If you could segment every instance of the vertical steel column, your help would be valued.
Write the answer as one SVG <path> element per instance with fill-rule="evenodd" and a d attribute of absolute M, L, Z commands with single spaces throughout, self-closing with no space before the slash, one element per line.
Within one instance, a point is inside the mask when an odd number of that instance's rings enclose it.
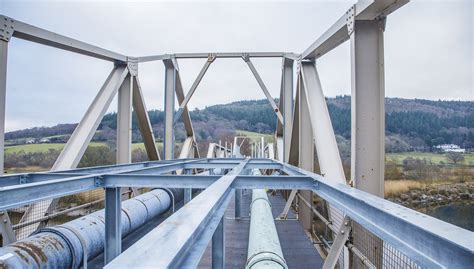
<path fill-rule="evenodd" d="M 132 98 L 133 80 L 131 75 L 128 75 L 119 89 L 118 94 L 117 126 L 117 145 L 116 160 L 117 164 L 123 164 L 131 162 L 131 142 L 132 136 L 131 132 L 132 124 Z"/>
<path fill-rule="evenodd" d="M 174 114 L 174 108 L 176 80 L 177 71 L 172 59 L 164 60 L 165 68 L 165 100 L 164 104 L 165 112 L 164 138 L 164 160 L 174 159 L 174 147 L 175 143 L 174 138 L 173 122 Z"/>
<path fill-rule="evenodd" d="M 8 41 L 0 40 L 0 175 L 3 175 L 4 171 L 4 150 L 5 128 L 5 117 L 6 95 L 6 90 L 7 68 Z"/>
<path fill-rule="evenodd" d="M 111 261 L 121 253 L 121 193 L 120 188 L 106 188 L 105 193 L 105 239 L 104 260 L 104 264 L 107 264 Z"/>
<path fill-rule="evenodd" d="M 314 150 L 313 133 L 312 128 L 310 122 L 311 122 L 310 113 L 307 100 L 306 91 L 304 90 L 300 90 L 299 95 L 299 129 L 299 167 L 308 171 L 313 171 L 314 159 Z M 303 226 L 304 230 L 311 230 L 312 226 L 312 210 L 303 202 L 299 200 L 298 213 L 299 219 Z M 301 195 L 308 201 L 312 204 L 312 191 L 300 191 Z M 299 83 L 300 87 L 304 87 L 304 83 Z M 302 79 L 300 75 L 300 79 Z"/>
<path fill-rule="evenodd" d="M 384 154 L 385 118 L 384 99 L 385 95 L 384 82 L 384 64 L 383 33 L 385 24 L 385 20 L 361 21 L 355 20 L 354 31 L 350 36 L 351 48 L 351 97 L 351 179 L 355 182 L 355 187 L 380 197 L 384 196 Z M 353 227 L 354 238 L 364 238 L 360 240 L 354 240 L 354 246 L 366 246 L 371 242 L 366 254 L 377 268 L 382 268 L 383 254 L 383 241 L 354 222 Z"/>
<path fill-rule="evenodd" d="M 385 94 L 384 83 L 384 64 L 383 33 L 385 25 L 385 20 L 360 21 L 355 20 L 354 32 L 350 36 L 351 46 L 352 84 L 351 113 L 352 133 L 351 176 L 355 183 L 355 187 L 362 190 L 383 198 L 384 192 L 384 154 L 385 120 L 384 98 Z"/>
<path fill-rule="evenodd" d="M 222 217 L 219 224 L 214 232 L 212 239 L 212 269 L 221 269 L 225 268 L 225 243 L 224 224 L 224 217 Z"/>
<path fill-rule="evenodd" d="M 284 143 L 283 150 L 284 162 L 288 162 L 289 158 L 289 151 L 291 143 L 291 139 L 293 111 L 293 60 L 288 58 L 283 58 L 282 75 L 282 87 L 283 107 L 279 109 L 282 110 L 283 115 L 284 119 L 283 126 L 283 137 Z"/>
<path fill-rule="evenodd" d="M 240 219 L 241 217 L 241 205 L 242 193 L 242 189 L 235 189 L 234 196 L 235 194 L 235 219 Z"/>

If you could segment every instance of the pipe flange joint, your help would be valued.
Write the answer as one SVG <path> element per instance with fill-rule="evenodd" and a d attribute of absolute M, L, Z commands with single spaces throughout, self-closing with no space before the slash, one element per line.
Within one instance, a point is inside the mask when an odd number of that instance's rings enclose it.
<path fill-rule="evenodd" d="M 255 202 L 259 200 L 263 200 L 267 202 L 271 209 L 272 206 L 271 203 L 268 198 L 260 197 L 259 198 L 252 200 L 251 205 L 250 203 L 250 208 L 251 210 L 254 203 Z"/>
<path fill-rule="evenodd" d="M 283 269 L 288 269 L 285 259 L 276 253 L 274 252 L 265 251 L 261 251 L 254 254 L 248 258 L 245 268 L 247 269 L 251 269 L 254 265 L 260 262 L 267 261 L 271 261 L 276 263 L 280 265 Z"/>

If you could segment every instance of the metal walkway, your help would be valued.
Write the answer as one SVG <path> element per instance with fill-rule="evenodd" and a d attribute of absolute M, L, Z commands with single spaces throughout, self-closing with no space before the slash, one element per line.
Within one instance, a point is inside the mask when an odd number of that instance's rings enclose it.
<path fill-rule="evenodd" d="M 106 268 L 193 268 L 200 265 L 207 268 L 212 260 L 214 268 L 235 267 L 242 268 L 245 262 L 248 240 L 249 220 L 232 220 L 232 197 L 243 189 L 259 189 L 292 190 L 285 207 L 280 197 L 272 197 L 274 217 L 280 212 L 283 217 L 294 201 L 298 210 L 298 222 L 290 220 L 276 222 L 282 250 L 290 268 L 321 267 L 322 262 L 304 232 L 312 230 L 316 217 L 330 229 L 331 245 L 324 246 L 328 252 L 323 268 L 374 268 L 471 268 L 474 263 L 474 248 L 473 233 L 383 199 L 384 191 L 385 92 L 384 35 L 387 16 L 405 4 L 409 0 L 358 0 L 302 53 L 284 52 L 229 52 L 165 53 L 136 57 L 110 51 L 0 14 L 0 34 L 0 171 L 3 171 L 4 133 L 7 84 L 7 58 L 10 39 L 16 38 L 107 61 L 113 65 L 109 74 L 53 166 L 50 172 L 0 176 L 0 231 L 4 247 L 0 248 L 0 267 L 23 268 L 26 255 L 28 264 L 42 264 L 34 268 L 77 268 L 104 249 Z M 210 143 L 206 158 L 200 153 L 188 108 L 188 104 L 211 64 L 223 58 L 242 59 L 250 70 L 277 117 L 274 145 L 264 141 L 252 147 L 252 159 L 238 158 L 237 139 L 232 145 Z M 351 176 L 346 178 L 316 62 L 323 56 L 346 41 L 351 43 Z M 95 225 L 103 234 L 95 234 L 93 244 L 87 244 L 83 237 L 67 231 L 71 241 L 50 233 L 46 238 L 64 242 L 61 253 L 45 248 L 40 233 L 32 234 L 40 229 L 51 216 L 68 211 L 57 212 L 59 200 L 83 193 L 105 189 L 105 209 L 103 225 Z M 148 223 L 132 226 L 141 228 L 123 241 L 126 251 L 122 251 L 122 221 L 121 188 L 131 188 L 134 195 L 136 188 L 180 189 L 186 205 L 164 220 L 157 218 Z M 159 153 L 139 78 L 139 63 L 162 61 L 164 65 L 164 100 L 163 161 Z M 116 165 L 100 167 L 76 169 L 115 96 L 117 96 L 117 116 Z M 281 81 L 278 105 L 253 63 L 256 58 L 281 58 Z M 183 85 L 178 64 L 182 59 L 202 59 L 204 65 L 188 91 Z M 136 117 L 149 162 L 132 164 L 132 110 Z M 180 119 L 184 123 L 185 137 L 180 152 L 176 155 L 175 125 Z M 51 259 L 38 259 L 37 252 L 21 247 L 33 240 L 51 255 Z M 316 195 L 326 202 L 327 219 L 314 209 L 311 202 Z M 8 213 L 20 207 L 24 213 L 19 222 L 12 225 Z M 235 200 L 243 211 L 241 217 L 248 211 L 249 197 Z M 271 176 L 249 175 L 252 170 L 270 171 Z M 206 189 L 193 199 L 189 195 L 193 189 Z M 321 176 L 312 173 L 318 163 Z M 63 262 L 64 266 L 54 266 L 52 260 Z M 210 259 L 209 246 L 215 239 Z M 272 219 L 267 206 L 266 219 Z M 21 256 L 13 250 L 24 251 Z"/>
<path fill-rule="evenodd" d="M 308 268 L 322 268 L 323 261 L 318 253 L 305 233 L 301 224 L 296 218 L 294 214 L 290 212 L 287 220 L 275 220 L 276 225 L 284 256 L 289 268 L 298 268 L 303 269 Z M 249 211 L 251 199 L 251 191 L 249 190 L 243 192 L 242 207 L 242 219 L 235 219 L 234 214 L 234 210 L 235 204 L 233 198 L 231 201 L 224 215 L 224 219 L 226 246 L 226 257 L 225 262 L 226 268 L 245 268 L 245 264 L 247 259 L 247 251 L 249 239 L 249 228 L 250 222 L 249 215 Z M 269 199 L 272 205 L 272 210 L 274 218 L 278 217 L 284 207 L 286 202 L 279 192 L 274 195 L 268 193 Z M 208 246 L 199 265 L 199 269 L 211 268 L 212 263 L 211 250 L 212 241 Z"/>

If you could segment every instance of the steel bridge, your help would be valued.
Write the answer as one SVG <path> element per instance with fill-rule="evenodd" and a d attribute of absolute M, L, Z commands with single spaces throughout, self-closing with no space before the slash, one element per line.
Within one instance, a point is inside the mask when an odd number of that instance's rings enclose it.
<path fill-rule="evenodd" d="M 0 15 L 0 168 L 3 172 L 7 52 L 10 39 L 17 38 L 111 62 L 112 70 L 49 172 L 6 175 L 0 176 L 0 230 L 4 244 L 0 251 L 0 268 L 85 268 L 94 264 L 93 260 L 103 256 L 99 265 L 107 268 L 146 267 L 159 268 L 232 267 L 239 258 L 226 256 L 226 250 L 239 240 L 247 242 L 248 252 L 241 265 L 247 268 L 306 268 L 303 264 L 316 254 L 318 263 L 309 266 L 330 268 L 472 268 L 474 261 L 474 233 L 383 199 L 384 159 L 384 40 L 385 23 L 389 14 L 406 4 L 408 0 L 359 0 L 322 35 L 302 53 L 272 52 L 180 53 L 132 57 L 101 48 Z M 241 157 L 237 137 L 231 145 L 211 143 L 205 159 L 199 152 L 187 106 L 210 65 L 220 58 L 242 59 L 248 66 L 278 118 L 274 144 L 263 141 L 252 147 L 252 156 Z M 317 69 L 317 60 L 348 39 L 351 45 L 352 93 L 351 176 L 353 187 L 347 183 Z M 165 123 L 163 161 L 159 154 L 139 80 L 139 63 L 162 60 L 165 67 Z M 77 169 L 77 166 L 115 95 L 118 95 L 117 136 L 117 165 Z M 281 87 L 278 105 L 273 98 L 252 62 L 253 58 L 282 58 Z M 298 222 L 294 231 L 305 235 L 309 256 L 290 265 L 291 255 L 282 240 L 297 240 L 298 236 L 284 238 L 281 227 Z M 204 65 L 189 90 L 185 92 L 181 82 L 178 59 L 203 58 Z M 131 133 L 132 109 L 136 116 L 149 161 L 131 164 Z M 72 209 L 58 210 L 60 199 L 94 190 L 104 190 L 103 198 L 80 205 Z M 105 209 L 60 225 L 49 225 L 48 221 L 61 214 L 99 204 L 105 200 Z M 175 154 L 174 128 L 178 120 L 183 121 L 187 137 L 183 143 L 179 154 Z M 226 233 L 243 225 L 245 218 L 247 235 L 242 238 L 226 237 Z M 311 233 L 316 223 L 323 224 L 329 232 L 323 237 Z M 21 220 L 12 224 L 9 213 L 22 212 Z M 323 210 L 314 207 L 314 199 L 323 199 Z M 313 173 L 316 153 L 321 175 Z M 134 233 L 148 225 L 152 227 L 138 237 Z M 230 227 L 225 217 L 231 210 L 233 223 Z M 134 239 L 123 252 L 122 246 L 128 238 Z M 276 196 L 267 194 L 263 189 L 275 190 Z M 124 191 L 128 194 L 134 198 L 125 200 Z M 244 212 L 251 209 L 250 220 Z M 297 96 L 293 96 L 295 78 Z M 271 208 L 270 202 L 282 205 Z"/>

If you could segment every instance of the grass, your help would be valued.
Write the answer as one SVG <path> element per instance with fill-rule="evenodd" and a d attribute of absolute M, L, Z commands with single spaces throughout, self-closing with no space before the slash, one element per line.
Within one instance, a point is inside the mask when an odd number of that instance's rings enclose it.
<path fill-rule="evenodd" d="M 414 189 L 420 189 L 427 185 L 426 184 L 422 182 L 413 180 L 386 180 L 385 183 L 385 197 L 392 197 L 398 194 L 398 193 L 402 193 L 407 192 Z"/>
<path fill-rule="evenodd" d="M 265 140 L 265 142 L 268 142 L 273 143 L 274 141 L 274 135 L 272 134 L 262 134 L 255 132 L 246 131 L 240 130 L 236 130 L 236 135 L 239 136 L 243 136 L 247 137 L 251 140 L 255 142 L 260 142 L 261 137 L 263 136 Z"/>
<path fill-rule="evenodd" d="M 407 158 L 408 157 L 420 159 L 426 159 L 430 160 L 434 164 L 439 164 L 440 162 L 449 163 L 449 162 L 445 154 L 441 153 L 419 152 L 405 152 L 403 153 L 387 153 L 386 156 L 386 161 L 392 161 L 399 165 L 403 165 L 403 160 Z M 464 156 L 464 164 L 469 164 L 474 163 L 474 154 L 470 153 L 465 153 Z"/>
<path fill-rule="evenodd" d="M 144 143 L 133 143 L 132 146 L 132 151 L 136 149 L 140 149 L 145 150 L 145 148 Z M 159 149 L 163 147 L 163 142 L 157 142 L 155 143 L 158 149 Z"/>
<path fill-rule="evenodd" d="M 45 152 L 49 150 L 50 149 L 58 150 L 62 150 L 63 149 L 65 144 L 61 143 L 45 143 L 43 144 L 26 144 L 22 145 L 10 146 L 5 147 L 5 154 L 17 153 L 21 151 L 24 151 L 25 153 L 40 152 Z M 107 146 L 105 143 L 97 142 L 91 142 L 89 146 Z"/>

